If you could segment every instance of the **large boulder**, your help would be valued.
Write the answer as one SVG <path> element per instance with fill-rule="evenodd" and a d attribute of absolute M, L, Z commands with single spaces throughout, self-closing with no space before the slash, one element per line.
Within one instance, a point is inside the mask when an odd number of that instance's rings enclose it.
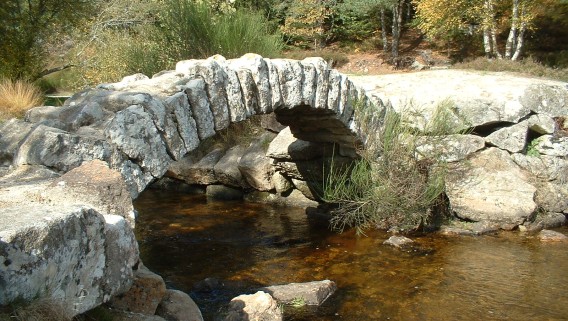
<path fill-rule="evenodd" d="M 3 262 L 0 266 L 3 289 L 0 293 L 0 305 L 8 304 L 16 300 L 32 300 L 40 298 L 48 298 L 61 301 L 64 306 L 71 308 L 74 314 L 79 314 L 95 307 L 108 300 L 113 296 L 127 291 L 132 283 L 133 266 L 138 262 L 138 247 L 132 230 L 122 217 L 113 215 L 102 215 L 91 209 L 79 206 L 59 204 L 55 206 L 36 204 L 5 208 L 1 210 L 2 226 L 0 233 L 0 257 Z"/>
<path fill-rule="evenodd" d="M 274 172 L 272 165 L 272 159 L 266 156 L 266 150 L 270 142 L 276 135 L 273 133 L 265 132 L 255 141 L 251 145 L 246 151 L 238 163 L 238 167 L 242 174 L 245 178 L 249 185 L 255 189 L 262 191 L 274 190 L 274 185 L 271 180 Z"/>
<path fill-rule="evenodd" d="M 0 270 L 2 290 L 0 294 L 0 305 L 10 303 L 16 300 L 52 299 L 60 302 L 75 315 L 91 309 L 115 296 L 128 290 L 132 283 L 134 270 L 138 260 L 138 246 L 130 223 L 122 215 L 131 208 L 130 198 L 124 203 L 105 206 L 106 201 L 122 202 L 112 190 L 106 193 L 104 185 L 116 183 L 115 191 L 120 190 L 123 195 L 128 195 L 124 188 L 124 183 L 113 179 L 104 180 L 108 175 L 101 176 L 94 186 L 96 191 L 90 195 L 86 186 L 89 177 L 75 177 L 76 172 L 58 182 L 69 180 L 70 184 L 64 187 L 54 181 L 60 176 L 43 166 L 22 166 L 0 178 L 0 244 Z"/>
<path fill-rule="evenodd" d="M 471 221 L 486 221 L 498 223 L 505 228 L 521 224 L 535 212 L 537 205 L 534 201 L 536 189 L 531 183 L 530 176 L 515 164 L 507 152 L 496 148 L 490 148 L 477 154 L 469 160 L 459 163 L 452 167 L 446 183 L 446 193 L 449 199 L 451 208 L 459 218 Z"/>

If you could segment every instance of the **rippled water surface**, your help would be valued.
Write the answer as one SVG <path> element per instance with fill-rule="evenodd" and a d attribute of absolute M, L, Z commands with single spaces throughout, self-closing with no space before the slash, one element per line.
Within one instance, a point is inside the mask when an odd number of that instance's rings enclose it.
<path fill-rule="evenodd" d="M 139 213 L 136 230 L 143 261 L 149 268 L 163 276 L 168 286 L 188 292 L 203 311 L 206 320 L 212 320 L 221 306 L 239 293 L 250 291 L 259 286 L 327 279 L 337 282 L 338 291 L 318 309 L 284 307 L 287 320 L 505 320 L 568 320 L 568 243 L 546 244 L 513 232 L 503 233 L 497 236 L 473 237 L 448 237 L 429 235 L 414 238 L 418 245 L 418 250 L 403 252 L 381 244 L 389 235 L 375 231 L 362 238 L 348 232 L 337 234 L 329 231 L 325 219 L 309 215 L 302 209 L 275 207 L 255 203 L 209 201 L 203 196 L 149 190 L 140 196 L 135 205 Z M 206 277 L 216 281 L 203 282 Z M 568 228 L 560 231 L 568 235 Z"/>

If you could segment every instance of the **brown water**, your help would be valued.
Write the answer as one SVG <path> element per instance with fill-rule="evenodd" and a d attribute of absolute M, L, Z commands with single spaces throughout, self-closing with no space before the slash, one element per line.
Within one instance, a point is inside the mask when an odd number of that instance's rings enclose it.
<path fill-rule="evenodd" d="M 346 320 L 350 321 L 371 320 L 568 320 L 568 243 L 544 244 L 535 239 L 511 232 L 481 237 L 445 237 L 438 235 L 427 235 L 414 238 L 418 245 L 416 250 L 403 252 L 382 244 L 389 235 L 379 232 L 369 233 L 367 237 L 359 237 L 350 232 L 338 234 L 329 231 L 326 221 L 321 217 L 308 215 L 304 210 L 238 202 L 210 202 L 203 196 L 169 192 L 147 191 L 140 196 L 135 205 L 139 213 L 136 231 L 143 261 L 149 268 L 163 276 L 168 286 L 188 292 L 200 307 L 206 320 L 212 320 L 221 306 L 239 293 L 250 292 L 257 286 L 327 279 L 337 282 L 338 291 L 318 309 L 285 307 L 286 320 Z M 203 286 L 206 277 L 219 280 L 217 285 Z M 568 235 L 568 229 L 558 230 Z"/>

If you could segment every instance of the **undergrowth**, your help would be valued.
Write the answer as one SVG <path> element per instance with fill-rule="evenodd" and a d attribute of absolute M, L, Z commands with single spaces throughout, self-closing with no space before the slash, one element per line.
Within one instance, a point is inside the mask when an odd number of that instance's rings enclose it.
<path fill-rule="evenodd" d="M 359 152 L 360 158 L 350 167 L 331 167 L 324 181 L 324 200 L 337 206 L 331 211 L 331 228 L 340 232 L 349 227 L 355 227 L 358 234 L 370 228 L 387 228 L 395 227 L 402 230 L 414 230 L 433 221 L 434 217 L 434 208 L 442 202 L 447 170 L 446 164 L 439 155 L 433 154 L 426 157 L 418 157 L 416 149 L 425 138 L 431 143 L 442 139 L 443 135 L 455 133 L 455 126 L 449 126 L 455 118 L 448 103 L 439 106 L 433 116 L 421 130 L 407 126 L 403 113 L 397 113 L 389 107 L 381 108 L 373 105 L 367 106 L 357 103 L 356 112 L 360 115 L 361 133 L 372 133 L 365 138 L 365 148 Z"/>
<path fill-rule="evenodd" d="M 521 74 L 525 76 L 529 76 L 540 77 L 564 81 L 568 81 L 568 68 L 554 68 L 546 66 L 530 58 L 528 58 L 518 61 L 513 61 L 505 59 L 497 59 L 491 60 L 481 57 L 465 62 L 455 64 L 452 68 L 459 69 L 471 69 L 484 71 L 501 72 L 512 72 Z"/>

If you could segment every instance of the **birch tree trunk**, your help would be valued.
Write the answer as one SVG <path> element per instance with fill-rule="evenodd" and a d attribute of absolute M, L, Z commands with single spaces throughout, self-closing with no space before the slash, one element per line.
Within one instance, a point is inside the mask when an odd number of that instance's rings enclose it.
<path fill-rule="evenodd" d="M 487 59 L 491 58 L 491 54 L 492 50 L 491 45 L 490 33 L 489 28 L 485 27 L 483 31 L 483 37 L 484 49 L 486 57 Z"/>
<path fill-rule="evenodd" d="M 516 42 L 516 46 L 515 51 L 511 59 L 512 61 L 518 60 L 519 56 L 520 56 L 524 41 L 524 34 L 527 28 L 527 23 L 522 21 L 520 30 L 519 30 Z"/>
<path fill-rule="evenodd" d="M 511 27 L 506 44 L 505 51 L 505 58 L 510 59 L 513 51 L 516 51 L 517 32 L 518 28 L 519 12 L 519 0 L 513 0 L 513 4 L 511 22 Z"/>
<path fill-rule="evenodd" d="M 496 30 L 495 26 L 493 25 L 491 29 L 491 35 L 492 47 L 494 56 L 498 58 L 498 59 L 502 59 L 502 56 L 500 52 L 499 52 L 496 34 L 497 33 Z"/>

